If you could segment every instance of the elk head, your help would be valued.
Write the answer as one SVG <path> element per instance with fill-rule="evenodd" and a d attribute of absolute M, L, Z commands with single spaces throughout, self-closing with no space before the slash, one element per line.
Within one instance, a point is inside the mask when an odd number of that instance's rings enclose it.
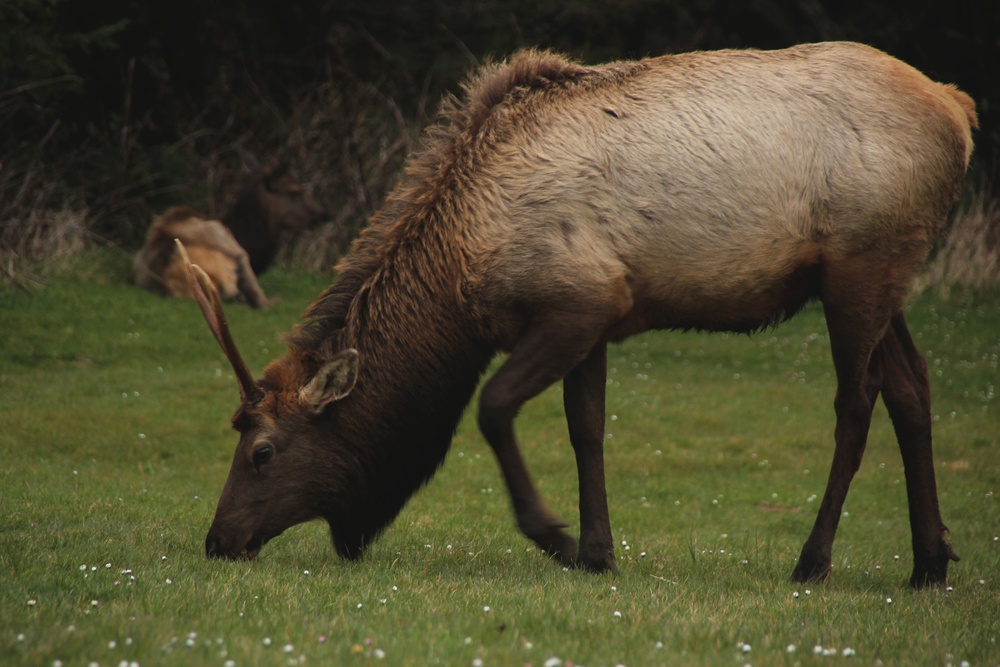
<path fill-rule="evenodd" d="M 327 213 L 324 207 L 292 176 L 288 164 L 278 163 L 263 170 L 262 187 L 258 194 L 261 205 L 268 214 L 270 231 L 275 238 L 283 234 L 295 234 L 304 230 L 326 217 Z"/>
<path fill-rule="evenodd" d="M 358 352 L 353 349 L 342 350 L 312 370 L 286 358 L 271 364 L 260 384 L 254 381 L 231 336 L 216 287 L 200 267 L 191 264 L 182 244 L 177 240 L 195 298 L 211 330 L 233 368 L 239 386 L 241 402 L 232 422 L 241 437 L 204 546 L 208 557 L 253 558 L 266 542 L 296 524 L 316 518 L 326 518 L 332 530 L 343 512 L 343 497 L 335 491 L 349 489 L 349 480 L 344 479 L 346 468 L 330 448 L 329 408 L 352 391 L 358 375 Z M 360 548 L 334 538 L 338 551 L 347 556 L 360 555 Z"/>

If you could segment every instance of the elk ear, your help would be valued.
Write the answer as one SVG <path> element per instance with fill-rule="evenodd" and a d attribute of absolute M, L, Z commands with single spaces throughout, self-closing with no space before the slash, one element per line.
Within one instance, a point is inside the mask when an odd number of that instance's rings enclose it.
<path fill-rule="evenodd" d="M 318 370 L 314 377 L 300 390 L 300 398 L 304 405 L 308 407 L 313 415 L 320 415 L 328 405 L 347 396 L 353 388 L 357 379 L 359 362 L 359 356 L 357 351 L 353 349 L 348 349 L 340 352 Z"/>

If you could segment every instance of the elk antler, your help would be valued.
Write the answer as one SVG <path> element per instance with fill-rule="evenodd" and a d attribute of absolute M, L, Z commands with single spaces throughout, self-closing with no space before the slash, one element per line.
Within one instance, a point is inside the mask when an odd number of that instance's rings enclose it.
<path fill-rule="evenodd" d="M 180 239 L 174 239 L 186 267 L 192 292 L 211 331 L 233 367 L 239 386 L 242 402 L 245 404 L 258 402 L 263 396 L 261 389 L 257 386 L 230 333 L 217 289 L 209 277 L 201 267 L 192 264 Z"/>

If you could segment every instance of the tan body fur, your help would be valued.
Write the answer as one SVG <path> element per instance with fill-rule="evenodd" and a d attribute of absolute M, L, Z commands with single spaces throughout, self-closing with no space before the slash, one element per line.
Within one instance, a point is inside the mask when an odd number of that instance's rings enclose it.
<path fill-rule="evenodd" d="M 221 221 L 204 219 L 197 211 L 184 207 L 173 207 L 154 221 L 147 233 L 146 242 L 136 257 L 133 266 L 133 281 L 139 287 L 174 297 L 192 298 L 183 259 L 175 252 L 174 240 L 179 239 L 184 243 L 193 262 L 201 266 L 210 277 L 224 298 L 230 300 L 243 300 L 257 308 L 266 307 L 268 300 L 258 283 L 250 264 L 248 255 Z"/>
<path fill-rule="evenodd" d="M 905 465 L 914 557 L 912 586 L 944 583 L 953 552 L 938 507 L 931 441 L 930 391 L 926 365 L 909 334 L 903 310 L 907 292 L 957 200 L 972 149 L 975 109 L 969 97 L 868 46 L 831 42 L 782 50 L 694 53 L 587 68 L 551 54 L 529 51 L 482 71 L 446 109 L 399 185 L 338 267 L 338 280 L 312 304 L 288 339 L 289 349 L 255 384 L 227 336 L 216 335 L 237 369 L 243 402 L 233 423 L 242 435 L 205 547 L 209 556 L 254 555 L 266 541 L 299 522 L 324 517 L 340 555 L 357 558 L 443 460 L 458 420 L 496 352 L 511 352 L 480 392 L 479 425 L 503 472 L 519 527 L 532 541 L 563 563 L 600 571 L 615 569 L 603 465 L 607 343 L 650 329 L 673 327 L 749 332 L 789 318 L 810 298 L 823 301 L 837 378 L 835 452 L 825 495 L 792 577 L 799 581 L 824 579 L 832 568 L 832 544 L 850 482 L 862 460 L 874 402 L 881 396 L 895 427 Z M 580 481 L 580 540 L 569 536 L 538 494 L 521 456 L 512 424 L 523 403 L 559 380 Z M 222 317 L 205 314 L 215 332 Z"/>
<path fill-rule="evenodd" d="M 962 174 L 971 148 L 967 97 L 874 50 L 860 45 L 802 46 L 794 59 L 785 52 L 725 52 L 686 54 L 644 61 L 646 67 L 618 84 L 612 74 L 623 65 L 607 66 L 610 84 L 585 95 L 557 95 L 523 112 L 532 116 L 516 140 L 491 154 L 478 215 L 460 221 L 470 227 L 470 299 L 482 285 L 484 305 L 495 315 L 499 303 L 530 303 L 540 294 L 548 301 L 563 283 L 571 300 L 588 284 L 595 295 L 627 285 L 626 317 L 615 325 L 614 338 L 651 328 L 752 329 L 771 322 L 798 299 L 804 270 L 864 258 L 871 277 L 854 276 L 860 286 L 894 291 L 897 306 L 942 229 L 955 197 L 956 176 L 942 189 L 942 173 Z M 499 332 L 501 339 L 516 340 L 515 329 Z"/>

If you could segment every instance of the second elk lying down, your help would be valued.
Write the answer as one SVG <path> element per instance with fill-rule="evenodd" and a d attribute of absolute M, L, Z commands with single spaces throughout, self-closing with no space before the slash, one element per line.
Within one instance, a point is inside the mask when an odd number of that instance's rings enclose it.
<path fill-rule="evenodd" d="M 338 554 L 356 559 L 443 461 L 456 425 L 490 360 L 502 349 L 511 355 L 482 389 L 478 422 L 502 469 L 520 530 L 559 562 L 598 571 L 616 570 L 606 497 L 603 452 L 607 344 L 653 328 L 750 332 L 792 316 L 810 298 L 823 301 L 837 379 L 835 449 L 827 490 L 792 577 L 798 581 L 825 579 L 830 570 L 833 539 L 849 485 L 863 455 L 874 401 L 881 394 L 895 427 L 905 465 L 914 559 L 911 586 L 944 583 L 953 552 L 939 512 L 932 454 L 927 368 L 907 329 L 902 307 L 908 291 L 957 200 L 972 148 L 975 109 L 971 98 L 870 47 L 829 42 L 770 52 L 720 51 L 584 67 L 551 54 L 529 51 L 481 71 L 450 104 L 408 165 L 405 178 L 339 266 L 339 279 L 314 301 L 286 340 L 290 349 L 254 381 L 231 339 L 210 282 L 197 283 L 203 311 L 237 373 L 242 400 L 233 422 L 241 437 L 205 546 L 208 557 L 254 557 L 265 543 L 300 521 L 326 519 Z M 580 481 L 580 545 L 539 498 L 519 451 L 512 425 L 521 405 L 560 379 Z"/>
<path fill-rule="evenodd" d="M 132 278 L 138 287 L 176 297 L 191 297 L 184 263 L 176 252 L 175 238 L 184 243 L 190 256 L 204 269 L 225 298 L 244 301 L 256 308 L 264 308 L 269 302 L 256 278 L 272 263 L 282 244 L 322 218 L 324 214 L 322 206 L 292 177 L 286 164 L 276 163 L 258 169 L 221 220 L 208 219 L 204 214 L 184 206 L 174 206 L 155 219 L 148 230 L 144 245 L 134 259 Z"/>

